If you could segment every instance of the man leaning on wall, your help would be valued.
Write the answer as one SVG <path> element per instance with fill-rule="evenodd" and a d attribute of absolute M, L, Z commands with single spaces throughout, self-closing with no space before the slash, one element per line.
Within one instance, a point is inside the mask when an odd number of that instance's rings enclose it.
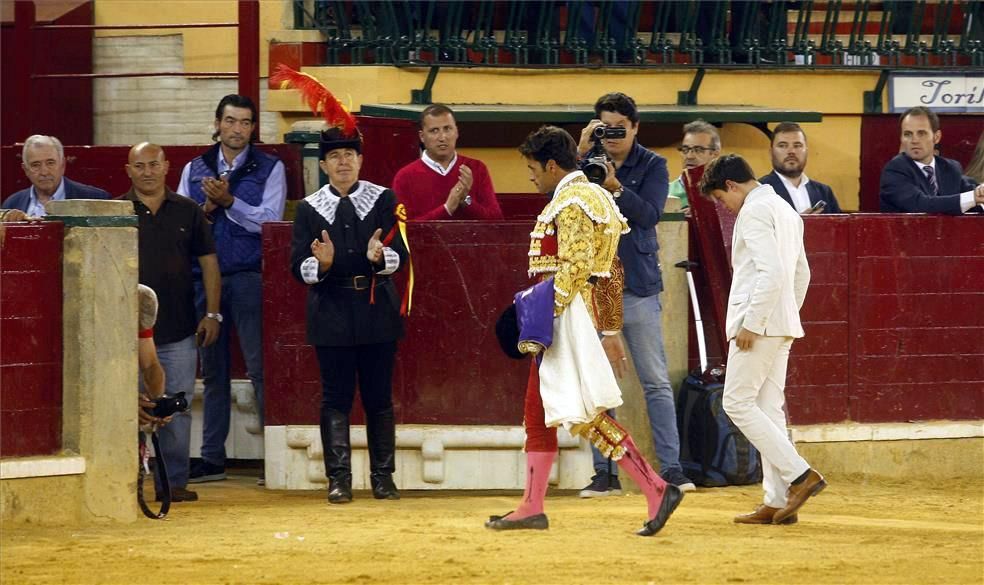
<path fill-rule="evenodd" d="M 939 119 L 936 113 L 922 105 L 908 109 L 900 118 L 900 153 L 888 162 L 882 171 L 880 185 L 880 211 L 892 213 L 937 213 L 956 215 L 970 212 L 977 213 L 984 211 L 984 186 L 963 175 L 960 164 L 956 161 L 935 155 L 935 149 L 942 139 Z"/>
<path fill-rule="evenodd" d="M 66 164 L 62 143 L 55 136 L 33 135 L 26 139 L 22 152 L 22 166 L 32 186 L 15 193 L 3 202 L 2 209 L 18 210 L 28 217 L 42 217 L 46 215 L 45 203 L 54 200 L 77 199 L 109 199 L 108 193 L 101 189 L 73 181 L 64 176 Z M 11 214 L 7 221 L 19 221 L 25 218 L 18 214 Z"/>

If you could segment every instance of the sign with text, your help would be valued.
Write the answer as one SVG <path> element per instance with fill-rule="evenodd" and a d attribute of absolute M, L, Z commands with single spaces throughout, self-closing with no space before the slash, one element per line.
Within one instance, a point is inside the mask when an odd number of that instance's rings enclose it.
<path fill-rule="evenodd" d="M 896 73 L 891 75 L 889 87 L 889 112 L 902 112 L 912 107 L 925 106 L 937 112 L 984 113 L 984 74 L 948 74 L 928 73 Z"/>

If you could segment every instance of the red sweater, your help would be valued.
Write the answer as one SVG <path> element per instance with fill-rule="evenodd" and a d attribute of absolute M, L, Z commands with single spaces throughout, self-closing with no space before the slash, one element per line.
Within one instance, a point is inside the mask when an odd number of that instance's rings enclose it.
<path fill-rule="evenodd" d="M 493 220 L 502 219 L 503 215 L 496 198 L 494 188 L 486 166 L 481 161 L 458 155 L 455 165 L 447 175 L 442 176 L 419 159 L 401 168 L 394 178 L 392 187 L 399 200 L 406 208 L 409 220 Z M 472 200 L 472 205 L 460 204 L 453 215 L 449 215 L 444 205 L 451 190 L 458 181 L 461 164 L 468 166 L 473 175 L 473 183 L 470 193 Z"/>

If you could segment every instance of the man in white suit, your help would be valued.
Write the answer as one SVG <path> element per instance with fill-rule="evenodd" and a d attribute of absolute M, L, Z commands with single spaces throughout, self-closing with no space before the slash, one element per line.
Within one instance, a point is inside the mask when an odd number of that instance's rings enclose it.
<path fill-rule="evenodd" d="M 806 501 L 826 487 L 823 477 L 800 456 L 788 436 L 784 408 L 784 390 L 789 353 L 793 340 L 804 336 L 799 315 L 809 284 L 810 274 L 804 247 L 802 218 L 768 185 L 759 183 L 746 161 L 733 154 L 716 159 L 706 167 L 701 184 L 702 193 L 719 201 L 737 215 L 732 242 L 732 260 L 733 274 L 726 323 L 727 334 L 730 341 L 723 404 L 727 414 L 762 455 L 764 501 L 754 512 L 737 516 L 734 522 L 750 524 L 791 524 L 797 522 L 797 511 Z"/>

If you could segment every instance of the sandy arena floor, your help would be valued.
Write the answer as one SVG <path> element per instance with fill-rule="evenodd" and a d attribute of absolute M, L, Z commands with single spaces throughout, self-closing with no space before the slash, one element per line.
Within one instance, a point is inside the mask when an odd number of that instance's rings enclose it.
<path fill-rule="evenodd" d="M 833 477 L 829 488 L 806 505 L 796 526 L 741 526 L 731 523 L 732 514 L 752 510 L 760 495 L 755 487 L 716 489 L 689 494 L 662 533 L 649 539 L 632 534 L 645 518 L 645 504 L 641 494 L 583 501 L 574 494 L 552 492 L 546 504 L 552 527 L 546 532 L 493 533 L 482 526 L 487 515 L 512 510 L 517 494 L 408 492 L 400 502 L 380 502 L 361 492 L 350 506 L 328 506 L 322 492 L 275 492 L 256 487 L 253 478 L 242 475 L 198 487 L 200 502 L 175 504 L 167 521 L 140 520 L 132 525 L 62 529 L 5 524 L 0 535 L 0 581 L 5 585 L 20 583 L 349 583 L 366 584 L 389 583 L 660 583 L 984 583 L 984 481 L 950 481 L 938 486 L 864 481 Z"/>

